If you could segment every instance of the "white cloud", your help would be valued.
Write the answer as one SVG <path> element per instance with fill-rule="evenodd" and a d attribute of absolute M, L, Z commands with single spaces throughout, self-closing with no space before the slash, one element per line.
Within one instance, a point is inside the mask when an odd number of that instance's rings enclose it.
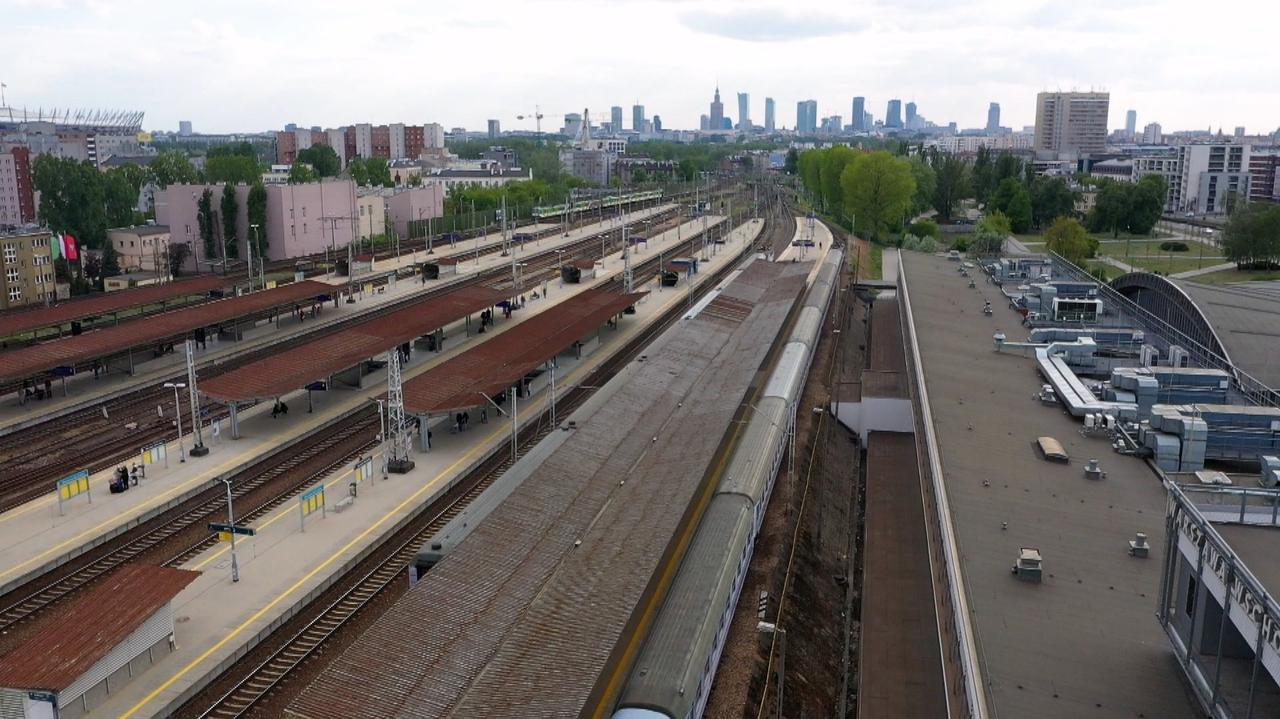
<path fill-rule="evenodd" d="M 175 128 L 180 118 L 205 131 L 270 129 L 291 122 L 329 127 L 354 122 L 431 122 L 476 128 L 495 117 L 508 129 L 534 127 L 515 118 L 542 108 L 544 130 L 558 127 L 562 114 L 589 108 L 596 117 L 638 100 L 670 126 L 695 127 L 717 81 L 727 98 L 740 91 L 751 92 L 753 120 L 762 120 L 764 96 L 777 99 L 779 124 L 793 125 L 796 100 L 816 98 L 820 113 L 848 116 L 851 97 L 861 94 L 878 117 L 891 96 L 917 102 L 921 113 L 934 121 L 981 125 L 988 101 L 1001 102 L 1006 125 L 1031 124 L 1037 90 L 1060 87 L 1100 87 L 1112 91 L 1112 126 L 1119 126 L 1127 108 L 1138 109 L 1140 123 L 1157 119 L 1167 128 L 1242 125 L 1263 131 L 1280 124 L 1280 103 L 1273 74 L 1272 0 L 1222 0 L 1210 10 L 1189 0 L 1072 0 L 977 0 L 963 5 L 937 0 L 850 0 L 836 4 L 814 0 L 495 0 L 468 4 L 413 0 L 313 0 L 304 6 L 282 0 L 0 0 L 0 17 L 5 18 L 7 98 L 16 106 L 142 108 L 151 128 Z M 1232 19 L 1230 32 L 1203 32 L 1206 12 Z M 725 110 L 737 116 L 732 98 Z"/>

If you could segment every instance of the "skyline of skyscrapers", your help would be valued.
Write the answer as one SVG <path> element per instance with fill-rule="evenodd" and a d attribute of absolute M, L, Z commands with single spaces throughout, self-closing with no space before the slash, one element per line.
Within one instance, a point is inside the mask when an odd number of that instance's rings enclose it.
<path fill-rule="evenodd" d="M 632 127 L 635 132 L 643 132 L 645 123 L 644 106 L 640 104 L 634 104 L 632 110 Z"/>
<path fill-rule="evenodd" d="M 713 101 L 710 106 L 708 129 L 715 130 L 722 129 L 724 116 L 723 113 L 723 104 L 721 101 L 718 84 L 715 89 Z"/>
<path fill-rule="evenodd" d="M 1000 126 L 1000 118 L 1001 110 L 999 102 L 990 102 L 988 110 L 986 128 L 986 132 L 994 132 L 999 130 Z"/>
<path fill-rule="evenodd" d="M 1126 120 L 1125 131 L 1128 137 L 1132 138 L 1136 135 L 1137 123 L 1137 115 L 1136 110 L 1131 109 L 1126 112 Z"/>
<path fill-rule="evenodd" d="M 802 134 L 807 133 L 812 134 L 816 132 L 817 128 L 817 104 L 816 100 L 806 100 L 797 102 L 797 111 L 796 132 Z"/>
<path fill-rule="evenodd" d="M 865 98 L 862 96 L 854 96 L 852 103 L 851 122 L 852 128 L 855 132 L 870 130 L 866 125 L 865 118 Z"/>
<path fill-rule="evenodd" d="M 887 104 L 886 115 L 884 125 L 887 128 L 902 128 L 903 126 L 901 111 L 901 99 L 890 99 Z"/>
<path fill-rule="evenodd" d="M 905 127 L 914 129 L 917 116 L 917 106 L 915 102 L 910 101 L 905 104 Z"/>
<path fill-rule="evenodd" d="M 613 106 L 611 109 L 611 123 L 612 129 L 616 132 L 623 129 L 623 108 L 620 106 Z"/>
<path fill-rule="evenodd" d="M 775 100 L 771 97 L 765 97 L 765 110 L 764 129 L 768 132 L 772 132 L 776 129 L 775 120 Z"/>
<path fill-rule="evenodd" d="M 745 131 L 750 131 L 751 125 L 749 107 L 749 93 L 741 92 L 737 93 L 738 107 L 738 129 Z"/>

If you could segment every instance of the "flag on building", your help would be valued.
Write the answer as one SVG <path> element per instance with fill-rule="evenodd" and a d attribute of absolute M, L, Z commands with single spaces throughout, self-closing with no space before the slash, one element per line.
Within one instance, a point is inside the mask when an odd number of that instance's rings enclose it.
<path fill-rule="evenodd" d="M 77 261 L 79 257 L 77 242 L 74 236 L 55 233 L 51 238 L 52 253 L 55 260 L 61 258 L 71 261 Z"/>

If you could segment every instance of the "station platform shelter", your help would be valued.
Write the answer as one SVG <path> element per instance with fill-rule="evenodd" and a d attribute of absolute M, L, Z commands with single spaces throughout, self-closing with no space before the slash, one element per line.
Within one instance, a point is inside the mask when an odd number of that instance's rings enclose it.
<path fill-rule="evenodd" d="M 431 337 L 425 344 L 437 352 L 444 347 L 443 327 L 464 318 L 470 327 L 470 316 L 493 306 L 505 298 L 504 293 L 482 286 L 469 286 L 416 303 L 382 316 L 280 352 L 217 376 L 200 384 L 201 393 L 212 399 L 226 403 L 231 413 L 230 427 L 233 438 L 239 438 L 238 409 L 242 404 L 278 398 L 293 391 L 303 389 L 327 389 L 335 381 L 359 388 L 366 373 L 366 363 L 381 354 L 423 337 Z"/>
<path fill-rule="evenodd" d="M 322 302 L 331 299 L 333 287 L 312 281 L 304 281 L 152 316 L 143 322 L 133 322 L 38 344 L 0 354 L 0 388 L 23 392 L 38 380 L 53 377 L 66 377 L 84 369 L 110 370 L 113 364 L 120 364 L 133 374 L 134 354 L 145 350 L 157 354 L 167 352 L 173 343 L 189 337 L 201 340 L 211 331 L 219 335 L 238 336 L 241 324 L 251 324 L 264 317 L 274 317 L 302 302 Z"/>
<path fill-rule="evenodd" d="M 97 323 L 117 324 L 127 316 L 140 317 L 146 314 L 147 308 L 154 306 L 162 312 L 174 304 L 192 304 L 220 297 L 220 289 L 236 284 L 232 278 L 212 275 L 204 275 L 187 279 L 98 295 L 30 309 L 13 310 L 0 313 L 0 339 L 12 340 L 21 336 L 24 341 L 31 342 L 40 340 L 42 330 L 46 336 L 62 336 L 64 329 L 75 335 Z"/>
<path fill-rule="evenodd" d="M 199 576 L 199 572 L 139 564 L 126 564 L 62 610 L 58 621 L 49 623 L 14 650 L 0 658 L 0 714 L 9 719 L 73 719 L 87 714 L 175 649 L 175 625 L 171 602 L 177 594 Z"/>

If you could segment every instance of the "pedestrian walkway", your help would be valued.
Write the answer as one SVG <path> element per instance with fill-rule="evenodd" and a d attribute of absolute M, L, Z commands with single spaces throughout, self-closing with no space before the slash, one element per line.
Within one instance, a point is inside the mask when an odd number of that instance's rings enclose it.
<path fill-rule="evenodd" d="M 1197 269 L 1180 272 L 1170 275 L 1172 278 L 1181 279 L 1193 278 L 1202 275 L 1223 271 L 1235 269 L 1237 265 L 1233 262 L 1225 262 L 1223 263 Z"/>

